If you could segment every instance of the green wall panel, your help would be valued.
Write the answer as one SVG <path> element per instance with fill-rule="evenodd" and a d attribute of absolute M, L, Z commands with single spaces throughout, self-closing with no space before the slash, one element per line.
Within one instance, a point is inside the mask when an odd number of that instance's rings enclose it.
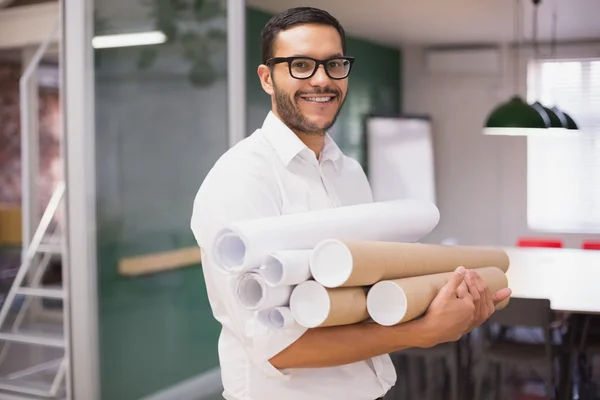
<path fill-rule="evenodd" d="M 251 134 L 255 129 L 260 128 L 266 115 L 271 108 L 271 99 L 263 90 L 257 73 L 257 69 L 261 62 L 260 34 L 264 26 L 270 19 L 271 15 L 249 7 L 246 10 L 246 60 L 246 87 L 247 109 L 247 134 Z"/>

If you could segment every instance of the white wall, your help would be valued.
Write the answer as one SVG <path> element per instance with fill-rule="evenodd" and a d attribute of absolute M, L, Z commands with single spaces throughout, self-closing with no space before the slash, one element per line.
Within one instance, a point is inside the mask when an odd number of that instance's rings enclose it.
<path fill-rule="evenodd" d="M 447 238 L 456 238 L 460 244 L 479 245 L 513 245 L 520 236 L 556 237 L 563 238 L 567 247 L 580 247 L 582 240 L 588 238 L 600 239 L 599 235 L 548 233 L 530 231 L 527 226 L 527 140 L 522 137 L 507 137 L 483 136 L 481 132 L 487 115 L 499 102 L 507 100 L 513 92 L 514 85 L 510 75 L 513 70 L 511 51 L 506 47 L 500 48 L 504 67 L 500 69 L 501 73 L 473 74 L 460 74 L 428 73 L 424 49 L 407 47 L 403 51 L 403 108 L 405 113 L 427 114 L 432 116 L 437 197 L 441 215 L 440 223 L 434 232 L 427 238 L 427 242 L 439 242 Z M 561 46 L 556 55 L 564 57 L 600 56 L 600 44 Z M 525 78 L 527 50 L 522 50 L 520 60 L 520 92 L 526 99 L 526 83 Z M 548 54 L 548 49 L 542 49 L 544 54 Z"/>

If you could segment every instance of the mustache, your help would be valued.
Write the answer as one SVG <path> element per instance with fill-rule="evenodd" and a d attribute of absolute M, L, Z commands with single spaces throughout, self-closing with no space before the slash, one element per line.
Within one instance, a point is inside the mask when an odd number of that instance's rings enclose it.
<path fill-rule="evenodd" d="M 322 94 L 332 94 L 341 97 L 341 92 L 338 90 L 326 87 L 326 88 L 311 90 L 313 91 L 301 91 L 297 92 L 295 97 L 297 98 L 301 96 L 321 95 Z"/>

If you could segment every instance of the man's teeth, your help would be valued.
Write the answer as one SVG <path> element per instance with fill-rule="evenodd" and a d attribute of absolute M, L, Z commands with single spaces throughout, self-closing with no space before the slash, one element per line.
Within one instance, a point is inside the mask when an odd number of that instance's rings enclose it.
<path fill-rule="evenodd" d="M 330 100 L 332 98 L 330 97 L 308 97 L 307 100 L 317 102 L 326 102 Z"/>

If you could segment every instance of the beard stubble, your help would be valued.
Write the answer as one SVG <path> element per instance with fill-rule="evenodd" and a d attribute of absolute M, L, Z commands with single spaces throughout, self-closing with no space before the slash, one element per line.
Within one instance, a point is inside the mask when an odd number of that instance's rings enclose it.
<path fill-rule="evenodd" d="M 289 94 L 279 89 L 273 81 L 273 86 L 275 94 L 275 100 L 277 107 L 278 114 L 283 121 L 290 129 L 310 135 L 325 136 L 325 133 L 334 125 L 343 105 L 345 98 L 340 102 L 336 111 L 331 121 L 325 126 L 318 126 L 308 120 L 298 107 L 298 100 L 301 96 L 312 95 L 331 94 L 335 95 L 337 100 L 341 98 L 341 92 L 330 88 L 318 88 L 310 92 L 297 92 L 294 96 L 294 103 L 290 98 Z"/>

